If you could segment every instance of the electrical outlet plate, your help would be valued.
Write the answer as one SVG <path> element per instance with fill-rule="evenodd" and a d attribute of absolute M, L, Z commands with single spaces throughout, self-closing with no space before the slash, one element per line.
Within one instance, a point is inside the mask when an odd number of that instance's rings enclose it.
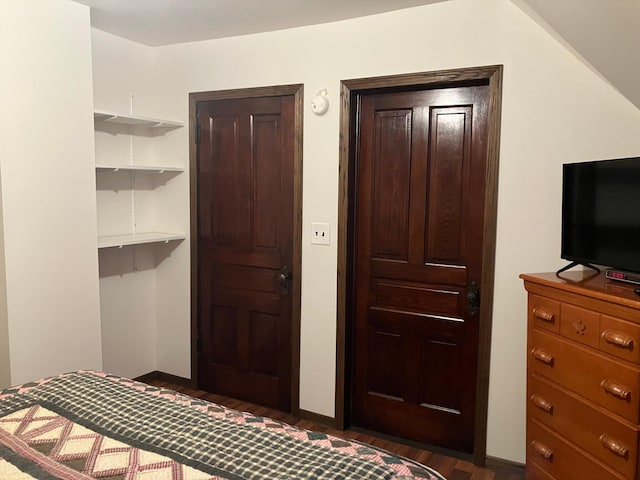
<path fill-rule="evenodd" d="M 320 245 L 327 245 L 327 246 L 331 244 L 331 227 L 329 223 L 311 223 L 311 244 Z"/>

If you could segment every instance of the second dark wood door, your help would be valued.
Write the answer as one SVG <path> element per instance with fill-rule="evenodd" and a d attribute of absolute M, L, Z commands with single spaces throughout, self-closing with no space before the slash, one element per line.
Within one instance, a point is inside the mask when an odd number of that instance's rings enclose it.
<path fill-rule="evenodd" d="M 293 247 L 294 96 L 215 100 L 197 103 L 199 135 L 197 159 L 198 263 L 198 370 L 199 388 L 286 411 L 291 411 L 292 313 L 291 279 Z"/>
<path fill-rule="evenodd" d="M 360 426 L 419 441 L 466 451 L 473 451 L 478 341 L 479 300 L 481 291 L 487 134 L 488 86 L 469 86 L 408 92 L 369 94 L 359 96 L 357 156 L 353 268 L 353 292 L 354 330 L 352 382 L 352 422 Z"/>

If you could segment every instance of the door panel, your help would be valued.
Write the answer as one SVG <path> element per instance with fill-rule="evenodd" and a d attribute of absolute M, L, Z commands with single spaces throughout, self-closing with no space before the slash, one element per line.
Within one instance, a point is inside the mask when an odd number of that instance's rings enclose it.
<path fill-rule="evenodd" d="M 460 414 L 462 408 L 461 399 L 462 387 L 460 383 L 451 381 L 452 377 L 456 376 L 463 366 L 461 361 L 460 348 L 455 336 L 445 338 L 427 338 L 422 348 L 423 353 L 422 366 L 422 371 L 429 371 L 429 375 L 422 375 L 422 380 L 420 402 L 421 406 L 432 408 L 448 409 L 451 413 Z"/>
<path fill-rule="evenodd" d="M 449 287 L 446 290 L 440 287 L 434 287 L 430 288 L 418 283 L 408 283 L 394 282 L 377 278 L 374 278 L 372 291 L 373 297 L 372 304 L 375 306 L 387 306 L 385 307 L 420 312 L 427 312 L 434 315 L 441 315 L 450 313 L 451 311 L 463 307 L 460 303 L 461 299 L 461 290 Z"/>
<path fill-rule="evenodd" d="M 368 373 L 368 385 L 370 394 L 401 400 L 404 398 L 403 380 L 397 374 L 398 369 L 401 369 L 401 361 L 405 340 L 404 335 L 391 331 L 385 330 L 381 328 L 372 328 L 369 332 L 369 350 L 377 353 L 371 358 L 370 367 Z"/>
<path fill-rule="evenodd" d="M 198 333 L 199 337 L 198 372 L 199 388 L 287 411 L 291 410 L 292 297 L 289 293 L 290 278 L 285 279 L 284 289 L 279 277 L 284 266 L 291 272 L 293 259 L 294 95 L 228 99 L 198 102 L 198 123 L 200 130 L 197 162 L 198 260 Z"/>
<path fill-rule="evenodd" d="M 380 194 L 373 199 L 372 224 L 372 258 L 385 259 L 406 262 L 408 258 L 408 226 L 407 219 L 409 208 L 411 154 L 411 120 L 410 111 L 382 111 L 376 118 L 376 130 L 380 132 L 373 152 L 374 190 Z"/>
<path fill-rule="evenodd" d="M 452 108 L 433 108 L 431 114 L 430 157 L 428 171 L 428 204 L 425 254 L 425 262 L 454 262 L 464 256 L 464 230 L 462 227 L 467 197 L 463 188 L 469 180 L 464 176 L 468 173 L 469 155 L 471 107 L 462 108 L 454 107 Z"/>
<path fill-rule="evenodd" d="M 478 315 L 469 311 L 466 299 L 468 285 L 473 281 L 480 285 L 482 258 L 482 237 L 485 187 L 488 86 L 470 86 L 405 92 L 363 94 L 359 96 L 355 209 L 353 271 L 354 334 L 352 384 L 352 422 L 357 425 L 416 440 L 468 451 L 473 449 L 478 338 Z"/>

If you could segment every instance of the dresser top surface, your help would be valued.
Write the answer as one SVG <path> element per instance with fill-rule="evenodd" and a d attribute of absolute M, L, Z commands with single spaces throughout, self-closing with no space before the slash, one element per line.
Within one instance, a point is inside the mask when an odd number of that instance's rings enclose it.
<path fill-rule="evenodd" d="M 628 283 L 615 281 L 606 279 L 604 272 L 599 274 L 586 270 L 580 271 L 564 272 L 558 275 L 554 272 L 523 274 L 519 275 L 525 282 L 525 286 L 529 282 L 538 284 L 581 295 L 586 295 L 606 301 L 616 303 L 638 309 L 640 309 L 640 296 L 634 292 L 640 285 L 635 285 Z"/>

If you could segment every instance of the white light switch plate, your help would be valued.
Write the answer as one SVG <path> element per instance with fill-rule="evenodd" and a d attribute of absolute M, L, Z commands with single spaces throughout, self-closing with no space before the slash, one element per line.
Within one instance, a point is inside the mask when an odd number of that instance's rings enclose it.
<path fill-rule="evenodd" d="M 311 223 L 311 244 L 322 245 L 331 245 L 331 227 L 329 223 Z"/>

